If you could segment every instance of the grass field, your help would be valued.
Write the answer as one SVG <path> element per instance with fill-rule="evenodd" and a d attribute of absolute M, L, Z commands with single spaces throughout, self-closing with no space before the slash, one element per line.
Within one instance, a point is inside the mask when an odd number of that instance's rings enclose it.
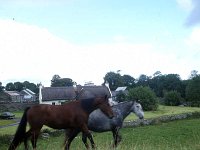
<path fill-rule="evenodd" d="M 200 128 L 199 123 L 200 125 L 200 120 L 196 119 L 186 120 L 177 121 L 166 123 L 162 123 L 158 125 L 141 127 L 135 128 L 125 128 L 121 130 L 122 136 L 123 136 L 123 140 L 119 146 L 116 150 L 159 150 L 174 150 L 178 149 L 183 150 L 200 150 Z M 164 106 L 160 105 L 157 111 L 153 111 L 145 112 L 145 117 L 146 119 L 150 118 L 154 118 L 166 115 L 171 115 L 184 113 L 191 112 L 195 112 L 199 111 L 200 113 L 200 108 L 188 107 L 178 107 Z M 62 149 L 63 140 L 64 138 L 63 134 L 56 137 L 51 137 L 48 139 L 39 139 L 38 146 L 38 150 L 42 150 L 46 149 L 53 150 Z M 107 133 L 94 134 L 94 139 L 97 145 L 97 150 L 111 150 L 112 136 L 110 132 Z M 0 137 L 7 135 L 14 135 L 17 126 L 11 126 L 13 127 L 1 128 L 0 131 Z M 79 135 L 72 143 L 72 149 L 79 150 L 85 149 L 84 148 Z M 7 149 L 8 140 L 4 142 L 1 139 L 0 144 L 0 149 L 2 150 Z M 11 120 L 0 120 L 0 126 L 6 124 L 13 123 Z M 125 120 L 133 120 L 138 118 L 134 114 L 130 114 Z M 14 112 L 16 116 L 20 118 L 24 112 Z M 19 149 L 21 150 L 24 148 L 20 147 Z"/>
<path fill-rule="evenodd" d="M 146 111 L 144 114 L 145 119 L 154 118 L 155 118 L 166 115 L 172 115 L 185 113 L 192 112 L 200 112 L 200 108 L 198 107 L 187 107 L 173 106 L 169 106 L 159 105 L 158 110 L 156 111 Z M 137 119 L 138 118 L 134 115 L 136 114 L 131 113 L 125 120 L 129 121 Z"/>
<path fill-rule="evenodd" d="M 121 134 L 123 139 L 119 146 L 116 150 L 199 150 L 200 148 L 200 120 L 198 119 L 192 119 L 188 120 L 183 120 L 175 121 L 167 123 L 164 123 L 160 125 L 149 126 L 134 128 L 125 128 L 121 129 Z M 42 150 L 46 149 L 51 150 L 56 150 L 63 149 L 62 144 L 63 146 L 63 141 L 64 137 L 62 133 L 61 135 L 55 137 L 51 137 L 47 139 L 39 138 L 37 150 Z M 112 137 L 110 132 L 105 133 L 94 133 L 94 139 L 97 146 L 97 150 L 108 150 L 112 149 L 111 144 L 112 146 Z M 72 143 L 71 150 L 83 150 L 85 149 L 80 137 L 79 135 Z M 6 145 L 1 145 L 1 150 L 6 150 Z M 19 150 L 23 150 L 23 146 L 19 146 Z"/>

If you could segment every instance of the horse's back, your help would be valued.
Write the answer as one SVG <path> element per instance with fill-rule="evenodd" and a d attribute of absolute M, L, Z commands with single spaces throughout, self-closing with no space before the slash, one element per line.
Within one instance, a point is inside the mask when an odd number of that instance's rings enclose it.
<path fill-rule="evenodd" d="M 30 125 L 33 126 L 39 126 L 46 125 L 53 128 L 62 128 L 71 127 L 74 122 L 74 120 L 78 120 L 79 117 L 85 117 L 84 114 L 84 113 L 80 107 L 80 103 L 75 101 L 74 102 L 70 102 L 66 104 L 62 105 L 55 105 L 41 104 L 33 106 L 30 108 L 27 114 L 27 117 Z"/>

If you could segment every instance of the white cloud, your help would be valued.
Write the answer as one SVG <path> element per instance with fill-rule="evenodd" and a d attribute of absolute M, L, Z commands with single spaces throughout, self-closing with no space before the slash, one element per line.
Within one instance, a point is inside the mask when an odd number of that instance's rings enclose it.
<path fill-rule="evenodd" d="M 141 74 L 152 75 L 154 72 L 159 70 L 163 73 L 177 73 L 182 76 L 191 71 L 191 64 L 182 60 L 177 61 L 176 55 L 168 54 L 164 54 L 160 53 L 156 45 L 153 45 L 148 43 L 140 44 L 121 42 L 116 42 L 113 44 L 105 44 L 80 46 L 71 44 L 64 40 L 51 34 L 48 30 L 39 27 L 17 22 L 12 20 L 0 20 L 0 49 L 1 53 L 0 66 L 0 81 L 4 84 L 9 81 L 22 81 L 27 80 L 36 83 L 42 82 L 45 86 L 49 86 L 51 78 L 54 74 L 58 74 L 62 77 L 70 77 L 75 81 L 82 84 L 86 81 L 92 81 L 99 85 L 103 82 L 103 78 L 107 72 L 112 71 L 122 70 L 122 74 L 128 74 L 136 78 Z"/>
<path fill-rule="evenodd" d="M 199 51 L 200 53 L 200 28 L 194 28 L 189 36 L 186 40 L 186 44 L 190 47 L 191 50 Z"/>
<path fill-rule="evenodd" d="M 187 11 L 191 11 L 194 7 L 192 1 L 193 0 L 176 0 L 177 4 L 182 8 Z"/>

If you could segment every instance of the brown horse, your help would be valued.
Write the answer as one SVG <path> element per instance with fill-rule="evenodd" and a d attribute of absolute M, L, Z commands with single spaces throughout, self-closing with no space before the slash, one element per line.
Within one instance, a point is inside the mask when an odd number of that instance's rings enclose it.
<path fill-rule="evenodd" d="M 89 114 L 96 109 L 101 109 L 107 116 L 111 118 L 113 117 L 113 113 L 111 108 L 109 104 L 107 96 L 103 97 L 101 97 L 89 99 L 85 99 L 74 101 L 72 101 L 63 105 L 52 105 L 42 104 L 30 107 L 25 110 L 17 130 L 13 140 L 9 147 L 9 150 L 15 150 L 20 143 L 24 141 L 25 149 L 28 149 L 27 141 L 30 136 L 33 149 L 36 149 L 36 145 L 37 141 L 41 128 L 45 125 L 55 129 L 67 129 L 69 130 L 68 134 L 68 138 L 65 147 L 66 150 L 69 150 L 70 145 L 72 141 L 79 132 L 81 132 L 89 138 L 91 143 L 92 147 L 95 148 L 95 145 L 92 136 L 89 131 L 87 125 Z M 26 128 L 27 122 L 29 123 L 30 127 L 30 128 L 26 133 Z"/>

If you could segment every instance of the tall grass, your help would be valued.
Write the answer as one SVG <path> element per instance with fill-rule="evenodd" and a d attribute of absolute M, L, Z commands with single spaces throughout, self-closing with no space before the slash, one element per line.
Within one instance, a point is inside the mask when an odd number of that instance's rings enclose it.
<path fill-rule="evenodd" d="M 125 128 L 121 129 L 122 141 L 116 149 L 117 150 L 196 150 L 200 149 L 200 143 L 199 145 L 200 137 L 200 119 L 190 119 L 188 120 L 181 120 L 167 123 L 163 123 L 159 125 L 139 127 L 137 128 Z M 63 145 L 64 133 L 56 136 L 45 139 L 40 138 L 38 142 L 38 150 L 42 150 L 46 149 L 51 150 L 56 150 L 63 149 Z M 97 146 L 97 150 L 108 150 L 112 149 L 112 135 L 110 131 L 106 133 L 94 133 L 94 139 Z M 81 140 L 80 135 L 72 142 L 71 149 L 74 150 L 84 150 L 85 148 Z M 0 144 L 1 150 L 6 150 L 5 144 L 3 147 Z M 23 150 L 23 146 L 20 146 L 19 150 Z"/>

